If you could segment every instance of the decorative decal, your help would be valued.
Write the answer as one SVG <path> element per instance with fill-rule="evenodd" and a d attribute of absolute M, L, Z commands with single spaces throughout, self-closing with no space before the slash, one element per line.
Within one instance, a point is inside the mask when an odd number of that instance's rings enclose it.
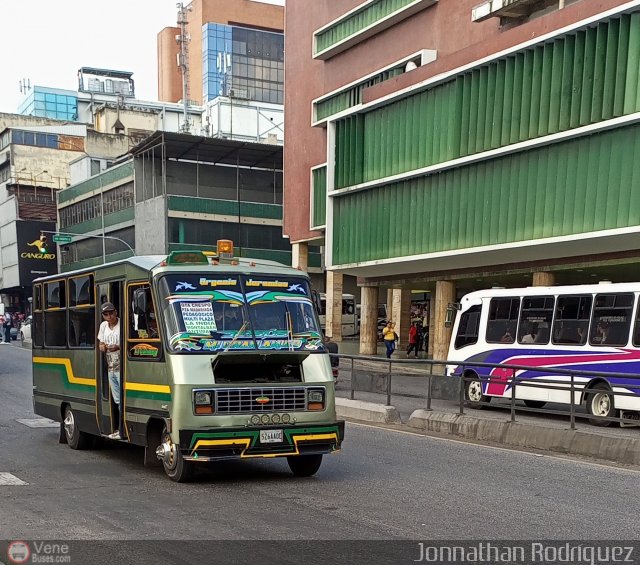
<path fill-rule="evenodd" d="M 149 344 L 144 343 L 142 344 L 137 344 L 131 348 L 130 352 L 132 356 L 139 357 L 151 357 L 156 358 L 159 354 L 159 349 Z"/>

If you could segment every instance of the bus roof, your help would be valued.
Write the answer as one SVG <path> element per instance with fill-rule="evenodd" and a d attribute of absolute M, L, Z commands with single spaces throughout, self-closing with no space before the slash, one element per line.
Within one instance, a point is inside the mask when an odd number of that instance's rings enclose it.
<path fill-rule="evenodd" d="M 470 299 L 486 297 L 528 296 L 552 295 L 563 294 L 589 294 L 596 293 L 629 292 L 640 291 L 640 283 L 622 283 L 600 282 L 602 283 L 578 285 L 548 286 L 534 286 L 515 288 L 494 288 L 475 291 L 465 294 L 463 298 Z"/>
<path fill-rule="evenodd" d="M 129 264 L 145 271 L 151 271 L 157 268 L 179 271 L 194 270 L 235 273 L 240 272 L 267 274 L 278 274 L 292 276 L 301 276 L 308 277 L 306 272 L 282 264 L 274 261 L 248 258 L 233 258 L 234 263 L 204 264 L 189 264 L 161 265 L 167 259 L 167 255 L 149 255 L 145 256 L 133 256 L 113 262 L 91 266 L 76 270 L 47 276 L 34 279 L 34 283 L 50 280 L 59 279 L 61 275 L 66 277 L 89 273 L 115 266 Z"/>

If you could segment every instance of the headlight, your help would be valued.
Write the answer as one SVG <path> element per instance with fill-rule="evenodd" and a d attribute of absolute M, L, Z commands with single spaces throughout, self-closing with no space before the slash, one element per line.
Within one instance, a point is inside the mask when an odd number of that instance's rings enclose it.
<path fill-rule="evenodd" d="M 279 414 L 274 414 L 272 417 L 272 421 L 275 425 L 276 424 L 280 423 L 281 417 Z"/>
<path fill-rule="evenodd" d="M 258 425 L 260 422 L 260 416 L 256 414 L 254 414 L 251 418 L 250 420 L 251 424 L 256 425 Z"/>
<path fill-rule="evenodd" d="M 211 392 L 207 391 L 196 391 L 194 397 L 194 401 L 195 405 L 210 405 L 212 397 Z"/>
<path fill-rule="evenodd" d="M 315 411 L 324 410 L 324 389 L 313 389 L 308 391 L 307 398 L 307 409 L 310 411 Z"/>

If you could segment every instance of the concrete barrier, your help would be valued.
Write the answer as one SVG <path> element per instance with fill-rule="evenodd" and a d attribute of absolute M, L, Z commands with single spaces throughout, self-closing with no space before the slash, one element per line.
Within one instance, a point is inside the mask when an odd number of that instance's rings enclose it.
<path fill-rule="evenodd" d="M 395 407 L 373 403 L 336 397 L 335 402 L 338 417 L 380 423 L 401 423 L 399 413 Z"/>
<path fill-rule="evenodd" d="M 543 450 L 559 453 L 584 456 L 633 465 L 640 465 L 640 438 L 617 437 L 601 434 L 596 431 L 573 430 L 555 426 L 550 426 L 539 423 L 533 424 L 492 419 L 482 419 L 466 415 L 429 411 L 419 409 L 412 413 L 407 424 L 411 428 L 426 432 L 432 432 L 451 435 L 473 440 L 496 443 L 512 447 Z"/>

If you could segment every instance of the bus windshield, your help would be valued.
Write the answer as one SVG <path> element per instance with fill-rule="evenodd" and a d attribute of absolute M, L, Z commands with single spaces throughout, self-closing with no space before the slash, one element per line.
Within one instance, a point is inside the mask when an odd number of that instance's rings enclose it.
<path fill-rule="evenodd" d="M 168 339 L 170 352 L 217 352 L 231 350 L 324 350 L 321 332 L 313 306 L 308 281 L 302 278 L 262 275 L 225 274 L 216 279 L 209 274 L 187 273 L 162 276 L 159 280 L 160 301 L 163 321 Z"/>

